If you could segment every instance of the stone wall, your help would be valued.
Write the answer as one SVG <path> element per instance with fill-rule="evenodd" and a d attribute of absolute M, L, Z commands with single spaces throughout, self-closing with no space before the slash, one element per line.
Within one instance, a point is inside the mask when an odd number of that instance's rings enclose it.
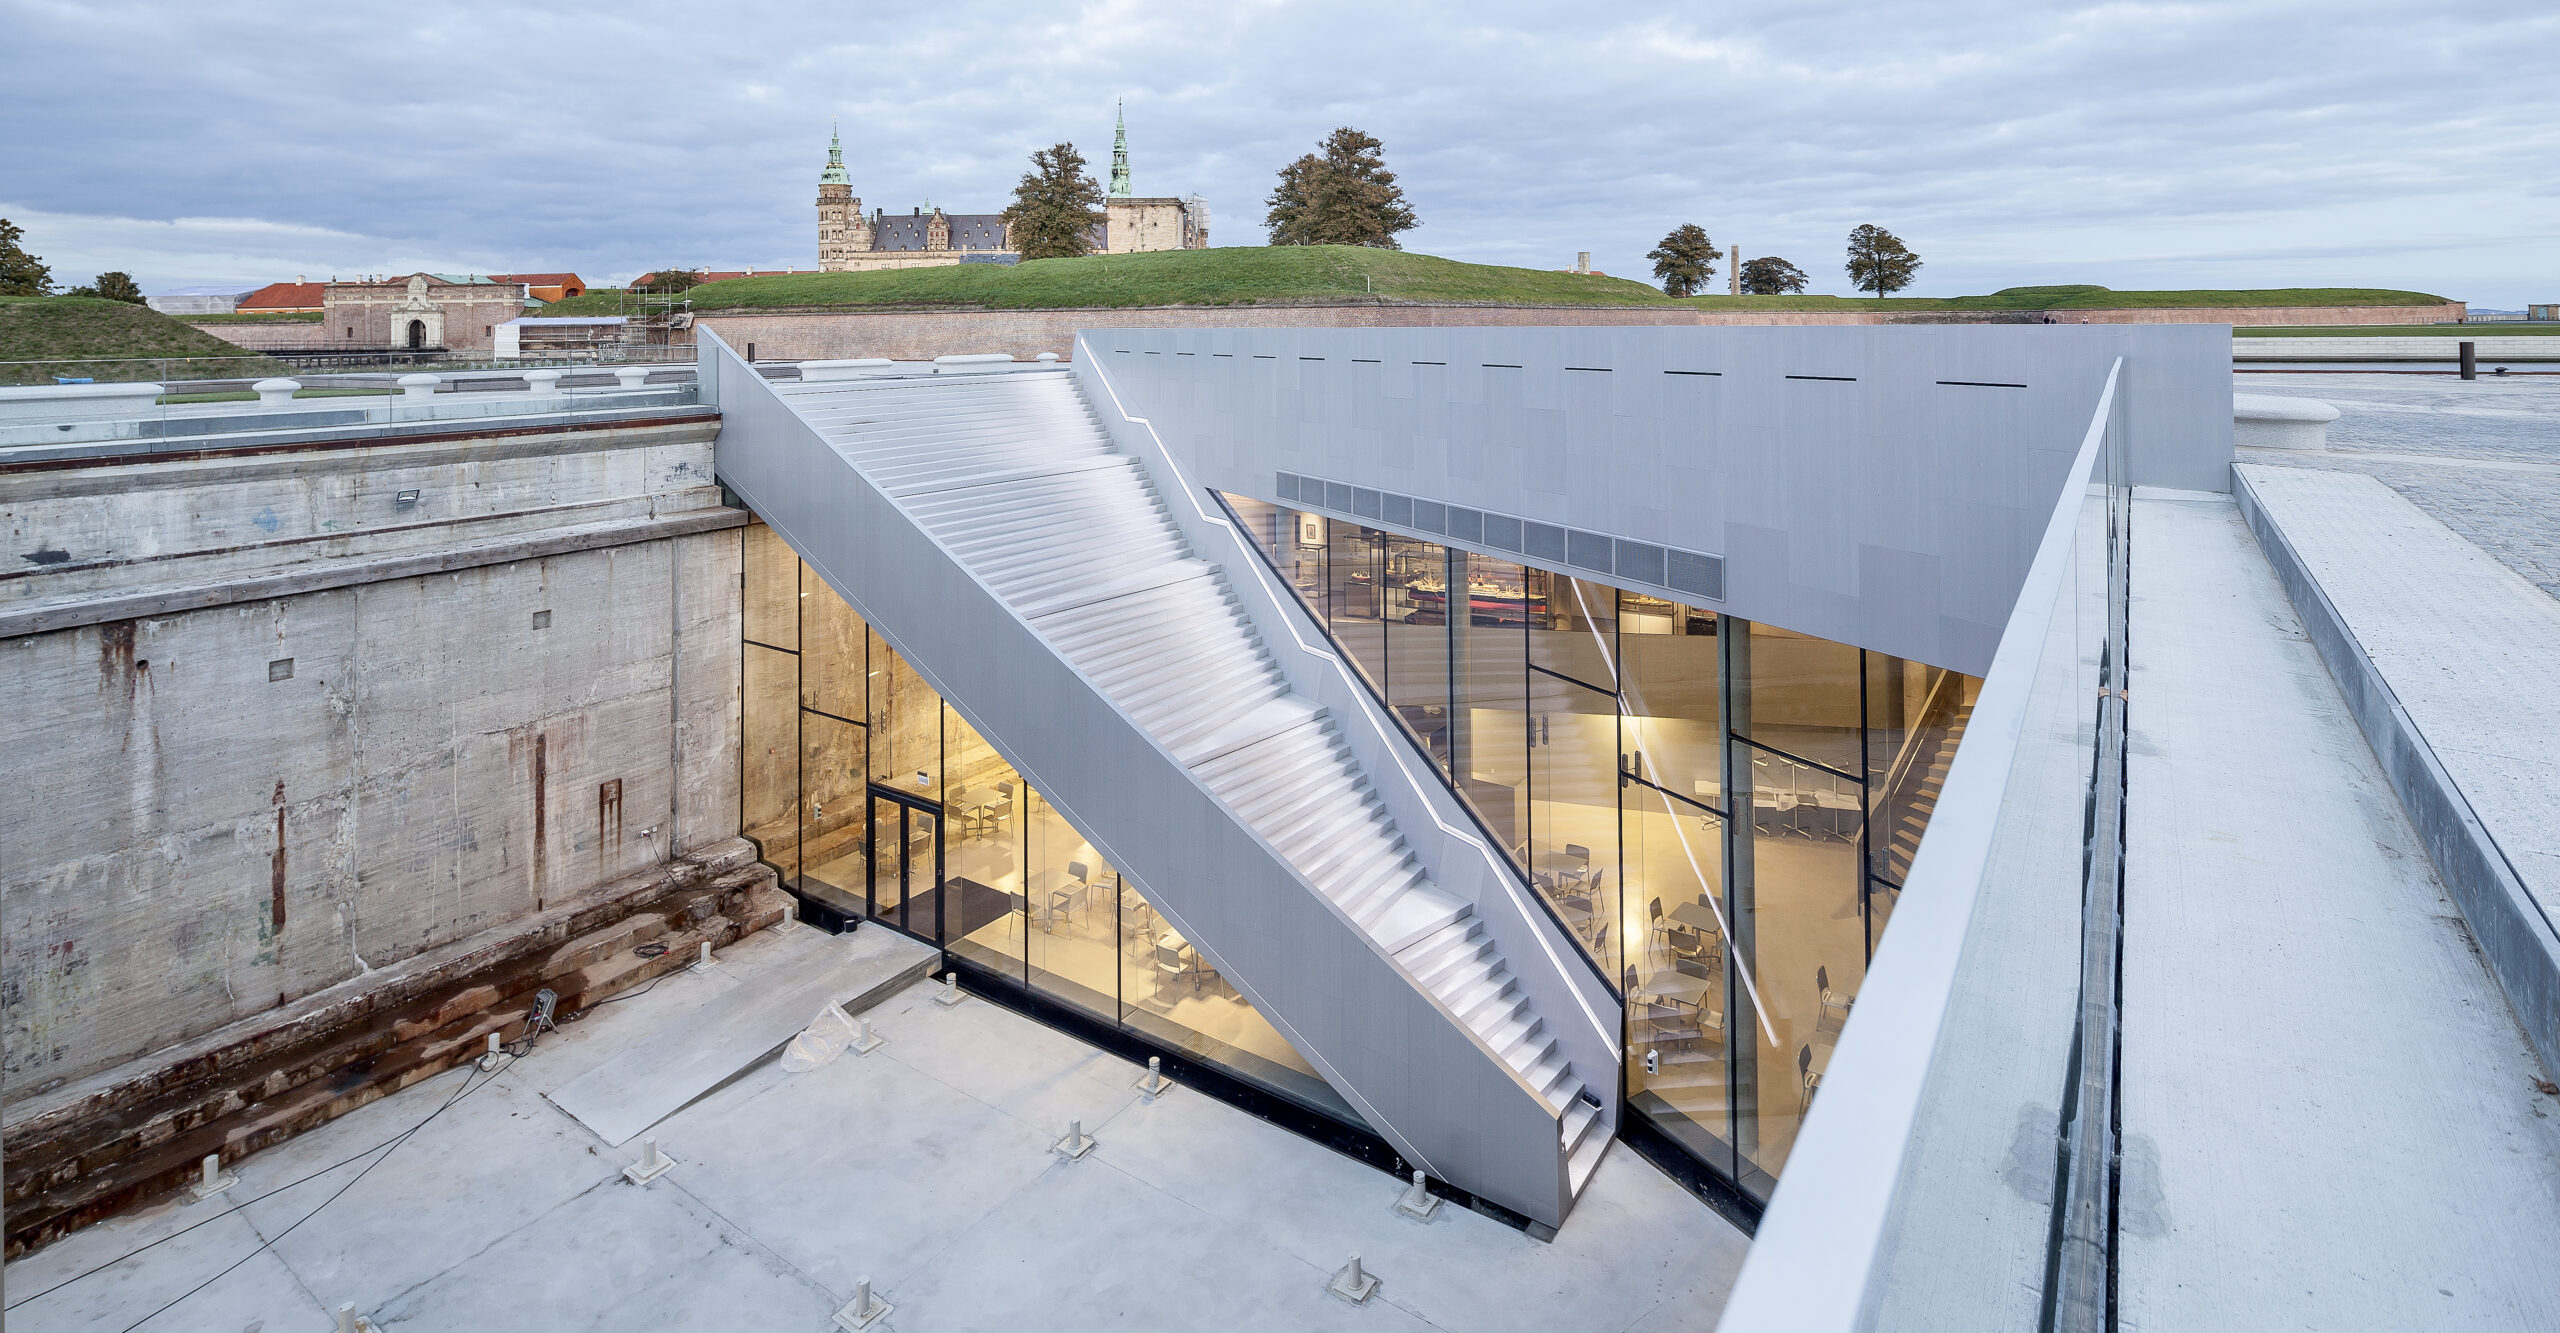
<path fill-rule="evenodd" d="M 72 461 L 0 470 L 0 508 L 16 550 L 49 553 L 0 579 L 0 709 L 16 721 L 0 842 L 0 1061 L 5 1061 L 9 1232 L 12 1250 L 171 1187 L 204 1151 L 238 1156 L 468 1056 L 486 1030 L 520 1031 L 532 990 L 549 985 L 569 1012 L 650 971 L 631 946 L 655 938 L 723 944 L 780 916 L 783 899 L 737 835 L 741 511 L 722 507 L 710 472 L 715 419 L 690 408 L 678 419 L 625 419 L 396 443 L 349 440 L 140 461 Z"/>
<path fill-rule="evenodd" d="M 306 351 L 325 349 L 328 345 L 326 328 L 322 322 L 315 320 L 304 322 L 245 323 L 221 321 L 186 321 L 190 327 L 253 352 Z"/>
<path fill-rule="evenodd" d="M 422 326 L 423 347 L 486 355 L 494 346 L 494 327 L 524 314 L 523 288 L 513 283 L 447 283 L 422 273 L 402 279 L 370 283 L 330 283 L 324 288 L 324 343 L 331 349 L 408 348 L 408 329 L 412 321 Z"/>
<path fill-rule="evenodd" d="M 2462 305 L 2436 306 L 2199 309 L 2041 312 L 1745 311 L 1720 309 L 1439 306 L 1385 304 L 1067 309 L 1002 311 L 726 311 L 697 313 L 696 320 L 742 351 L 752 342 L 760 359 L 785 360 L 878 357 L 921 359 L 950 354 L 1000 352 L 1026 359 L 1048 351 L 1068 358 L 1077 330 L 1095 328 L 1588 326 L 1792 326 L 1930 323 L 2235 323 L 2252 325 L 2426 323 L 2459 318 Z"/>

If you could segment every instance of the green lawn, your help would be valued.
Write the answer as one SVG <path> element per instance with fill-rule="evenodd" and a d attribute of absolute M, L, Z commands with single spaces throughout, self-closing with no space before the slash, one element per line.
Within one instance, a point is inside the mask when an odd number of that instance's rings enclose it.
<path fill-rule="evenodd" d="M 273 375 L 285 372 L 283 364 L 257 355 L 143 306 L 92 298 L 54 297 L 0 297 L 0 383 L 41 385 L 60 375 L 119 381 Z"/>
<path fill-rule="evenodd" d="M 1898 312 L 2358 304 L 2430 304 L 2442 299 L 2422 293 L 2369 289 L 2276 289 L 2249 291 L 2119 292 L 2088 285 L 2013 288 L 1989 295 L 1950 298 L 1714 295 L 1675 300 L 1642 281 L 1473 264 L 1406 252 L 1326 246 L 1322 247 L 1239 247 L 1035 261 L 1012 266 L 968 265 L 853 273 L 760 276 L 702 285 L 690 293 L 695 311 L 830 307 L 1029 309 L 1364 303 L 1758 310 L 1892 309 Z M 617 293 L 604 289 L 553 303 L 542 315 L 616 314 Z"/>
<path fill-rule="evenodd" d="M 2430 336 L 2473 340 L 2495 337 L 2560 335 L 2560 323 L 2549 322 L 2462 325 L 2446 324 L 2355 326 L 2236 327 L 2234 331 L 2238 337 L 2385 337 Z"/>

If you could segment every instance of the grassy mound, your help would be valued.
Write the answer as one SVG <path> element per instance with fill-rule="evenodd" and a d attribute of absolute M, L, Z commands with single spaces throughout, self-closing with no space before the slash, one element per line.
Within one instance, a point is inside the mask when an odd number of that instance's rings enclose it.
<path fill-rule="evenodd" d="M 142 306 L 100 299 L 66 297 L 0 297 L 0 384 L 43 384 L 62 376 L 127 381 L 277 374 L 283 364 L 247 353 L 237 346 Z"/>
<path fill-rule="evenodd" d="M 1425 255 L 1354 247 L 1313 247 L 1239 247 L 1041 260 L 1010 266 L 974 264 L 871 272 L 758 276 L 708 284 L 692 289 L 692 308 L 699 312 L 789 308 L 1028 309 L 1330 304 L 1400 304 L 1768 310 L 2019 311 L 2108 308 L 2372 304 L 2421 305 L 2442 299 L 2422 293 L 2364 289 L 2277 289 L 2250 291 L 2116 292 L 2090 285 L 2012 288 L 1983 297 L 1703 296 L 1677 300 L 1642 282 L 1531 269 L 1472 264 Z M 542 315 L 616 314 L 618 293 L 605 289 L 550 304 Z"/>

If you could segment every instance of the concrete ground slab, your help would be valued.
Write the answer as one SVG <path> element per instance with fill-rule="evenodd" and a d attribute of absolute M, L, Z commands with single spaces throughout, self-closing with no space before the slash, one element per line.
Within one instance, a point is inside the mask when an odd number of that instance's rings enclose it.
<path fill-rule="evenodd" d="M 794 1076 L 768 1060 L 660 1123 L 655 1132 L 680 1165 L 645 1188 L 618 1177 L 632 1150 L 610 1146 L 539 1094 L 661 1036 L 727 986 L 681 973 L 558 1032 L 436 1119 L 306 1225 L 145 1329 L 323 1329 L 341 1299 L 392 1329 L 822 1329 L 865 1276 L 897 1307 L 886 1329 L 1233 1328 L 1237 1329 L 1702 1330 L 1713 1327 L 1748 1240 L 1636 1155 L 1615 1148 L 1552 1245 L 1453 1206 L 1420 1223 L 1394 1213 L 1401 1182 L 1184 1087 L 1147 1104 L 1131 1090 L 1140 1068 L 978 998 L 946 1010 L 919 981 L 870 1011 L 888 1045 Z M 350 1166 L 285 1195 L 219 1213 L 202 1229 L 11 1314 L 12 1327 L 117 1330 L 299 1219 L 357 1168 Z M 413 1128 L 460 1086 L 456 1072 L 383 1100 L 240 1165 L 242 1201 Z M 196 1221 L 194 1209 L 168 1206 L 84 1231 L 7 1268 L 13 1299 Z M 751 940 L 720 955 L 729 983 L 743 987 L 788 958 L 776 942 Z M 1356 1308 L 1323 1293 L 1353 1249 L 1384 1281 L 1377 1298 Z M 1047 1150 L 1073 1116 L 1101 1141 L 1092 1155 L 1067 1163 Z"/>
<path fill-rule="evenodd" d="M 118 1333 L 139 1324 L 138 1333 L 177 1333 L 181 1330 L 237 1330 L 261 1319 L 276 1330 L 329 1328 L 334 1303 L 327 1306 L 273 1253 L 257 1253 L 262 1238 L 237 1211 L 216 1205 L 165 1203 L 85 1230 L 7 1267 L 8 1326 L 15 1329 Z M 45 1289 L 182 1230 L 186 1233 L 150 1249 L 144 1261 L 123 1263 L 45 1296 Z M 191 1288 L 243 1258 L 239 1267 L 154 1319 L 151 1313 L 183 1296 Z"/>
<path fill-rule="evenodd" d="M 2284 594 L 2229 498 L 2136 500 L 2122 1031 L 2120 1298 L 2125 1329 L 2560 1327 L 2560 1288 L 2549 1281 L 2547 1256 L 2560 1244 L 2560 1103 L 2534 1090 L 2539 1064 Z"/>
<path fill-rule="evenodd" d="M 867 930 L 840 937 L 813 930 L 796 930 L 768 945 L 764 965 L 748 979 L 705 1001 L 646 1041 L 623 1051 L 546 1095 L 609 1144 L 620 1146 L 747 1067 L 776 1052 L 832 1002 L 855 1014 L 922 974 L 937 954 L 931 947 L 886 930 Z"/>
<path fill-rule="evenodd" d="M 601 1148 L 529 1089 L 466 1067 L 416 1087 L 409 1096 L 349 1116 L 240 1163 L 242 1212 L 292 1268 L 333 1310 L 339 1301 L 355 1301 L 360 1311 L 371 1310 L 479 1255 L 571 1199 L 617 1177 L 625 1155 Z M 392 1153 L 367 1156 L 289 1190 L 269 1191 L 407 1130 L 458 1090 L 465 1094 Z M 365 1178 L 310 1223 L 294 1226 L 361 1170 Z"/>
<path fill-rule="evenodd" d="M 735 1225 L 663 1180 L 644 1188 L 616 1180 L 593 1187 L 455 1268 L 379 1307 L 373 1317 L 382 1328 L 578 1331 L 761 1329 L 823 1330 L 838 1301 Z"/>

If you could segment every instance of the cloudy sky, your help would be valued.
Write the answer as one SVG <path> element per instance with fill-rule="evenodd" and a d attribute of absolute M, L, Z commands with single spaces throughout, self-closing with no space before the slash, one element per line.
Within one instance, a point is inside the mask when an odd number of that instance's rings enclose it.
<path fill-rule="evenodd" d="M 1648 277 L 1644 251 L 1682 221 L 1806 269 L 1816 291 L 1845 292 L 1843 234 L 1869 220 L 1897 232 L 1928 261 L 1912 294 L 1945 295 L 2066 281 L 2126 288 L 2351 285 L 2424 289 L 2498 308 L 2560 299 L 2560 3 L 2524 0 L 2040 4 L 2034 0 L 1736 4 L 1056 3 L 1039 5 L 301 4 L 0 0 L 0 207 L 67 284 L 119 267 L 153 290 L 189 283 L 413 271 L 574 270 L 601 284 L 670 262 L 710 268 L 815 266 L 814 193 L 830 117 L 841 119 L 856 191 L 869 207 L 1000 210 L 1031 148 L 1071 139 L 1106 173 L 1114 98 L 1126 98 L 1138 193 L 1205 195 L 1220 245 L 1256 244 L 1273 170 L 1340 124 L 1379 135 L 1423 221 L 1406 248 L 1463 259 L 1557 269 L 1585 249 L 1610 273 Z"/>

